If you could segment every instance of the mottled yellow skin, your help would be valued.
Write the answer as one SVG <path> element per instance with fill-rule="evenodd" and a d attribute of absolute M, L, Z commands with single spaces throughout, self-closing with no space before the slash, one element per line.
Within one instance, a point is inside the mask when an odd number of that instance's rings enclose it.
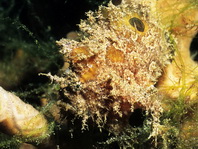
<path fill-rule="evenodd" d="M 70 67 L 65 70 L 66 71 L 65 80 L 59 83 L 65 84 L 65 88 L 69 86 L 72 90 L 76 90 L 73 79 L 78 80 L 77 82 L 81 85 L 79 89 L 74 95 L 65 89 L 64 90 L 65 94 L 69 99 L 71 103 L 66 107 L 70 107 L 76 115 L 82 117 L 85 123 L 88 118 L 92 118 L 100 127 L 107 124 L 114 133 L 120 132 L 124 126 L 128 125 L 128 120 L 131 114 L 137 107 L 147 111 L 147 113 L 151 112 L 153 119 L 152 123 L 153 131 L 152 135 L 157 135 L 157 127 L 159 124 L 159 118 L 162 111 L 160 100 L 158 100 L 158 95 L 157 90 L 154 86 L 161 75 L 164 69 L 170 62 L 172 58 L 174 49 L 169 42 L 169 33 L 163 28 L 155 14 L 152 14 L 154 4 L 150 1 L 141 1 L 135 0 L 133 1 L 123 1 L 120 5 L 114 6 L 111 2 L 107 7 L 101 6 L 97 12 L 87 12 L 88 19 L 81 22 L 79 26 L 82 32 L 80 36 L 81 41 L 77 41 L 66 39 L 62 39 L 56 43 L 62 46 L 61 52 L 62 52 L 67 63 L 70 63 Z"/>
<path fill-rule="evenodd" d="M 195 24 L 197 16 L 197 8 L 187 9 L 190 5 L 188 0 L 177 1 L 179 0 L 168 1 L 160 0 L 156 1 L 150 0 L 123 0 L 120 4 L 114 5 L 110 2 L 107 7 L 101 6 L 97 12 L 87 12 L 88 19 L 82 21 L 79 26 L 81 31 L 80 37 L 80 41 L 65 39 L 56 42 L 62 47 L 61 52 L 64 56 L 65 61 L 71 65 L 66 70 L 61 79 L 53 78 L 58 82 L 65 85 L 63 89 L 65 96 L 69 99 L 69 103 L 62 103 L 67 109 L 72 111 L 77 116 L 83 118 L 83 126 L 86 126 L 86 122 L 89 118 L 98 124 L 99 128 L 107 126 L 108 130 L 116 135 L 122 132 L 126 127 L 130 127 L 128 122 L 132 112 L 138 108 L 146 111 L 147 115 L 151 114 L 151 128 L 150 137 L 160 135 L 165 136 L 164 130 L 171 130 L 166 126 L 161 126 L 160 117 L 163 112 L 169 112 L 170 108 L 165 99 L 174 100 L 181 99 L 189 100 L 191 105 L 197 102 L 197 64 L 190 57 L 189 46 L 191 41 L 197 30 L 197 26 Z M 183 134 L 185 134 L 185 130 L 188 124 L 183 123 Z"/>

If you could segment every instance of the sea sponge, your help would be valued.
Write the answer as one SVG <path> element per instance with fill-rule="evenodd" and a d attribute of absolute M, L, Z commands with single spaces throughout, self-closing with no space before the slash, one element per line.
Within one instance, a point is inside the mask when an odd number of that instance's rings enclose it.
<path fill-rule="evenodd" d="M 177 137 L 178 143 L 177 141 L 178 148 L 197 148 L 198 128 L 197 114 L 198 110 L 198 63 L 191 58 L 190 48 L 191 42 L 198 32 L 198 4 L 197 0 L 176 0 L 168 1 L 160 0 L 157 5 L 158 11 L 164 19 L 163 18 L 162 22 L 166 27 L 175 37 L 177 39 L 175 56 L 171 64 L 168 65 L 164 70 L 164 72 L 160 79 L 159 79 L 157 87 L 160 94 L 164 96 L 161 100 L 163 109 L 168 116 L 169 122 L 171 125 L 167 126 L 168 130 L 174 132 L 170 135 Z"/>
<path fill-rule="evenodd" d="M 152 132 L 150 136 L 156 136 L 158 133 L 159 120 L 162 110 L 157 89 L 155 85 L 162 74 L 164 68 L 170 63 L 174 53 L 174 47 L 170 39 L 174 39 L 160 22 L 159 18 L 154 11 L 155 2 L 142 0 L 124 1 L 120 4 L 115 6 L 110 2 L 107 7 L 101 5 L 98 11 L 94 12 L 90 11 L 87 14 L 87 20 L 83 20 L 79 25 L 81 31 L 79 35 L 79 41 L 67 39 L 62 39 L 56 43 L 61 46 L 61 51 L 68 67 L 63 72 L 61 77 L 53 76 L 48 75 L 54 80 L 60 83 L 63 91 L 68 101 L 64 101 L 65 108 L 73 111 L 76 116 L 82 118 L 84 128 L 89 118 L 98 124 L 99 128 L 107 126 L 109 131 L 118 134 L 122 131 L 124 127 L 128 127 L 129 123 L 129 118 L 135 109 L 141 109 L 146 112 L 146 116 L 151 115 Z"/>
<path fill-rule="evenodd" d="M 175 0 L 168 2 L 162 0 L 158 2 L 158 12 L 161 13 L 164 20 L 162 21 L 170 31 L 176 37 L 177 41 L 175 56 L 173 62 L 165 68 L 163 76 L 159 79 L 158 88 L 164 94 L 172 99 L 185 98 L 186 101 L 190 102 L 191 105 L 198 102 L 198 93 L 197 95 L 198 87 L 198 64 L 191 58 L 190 49 L 190 45 L 193 39 L 198 31 L 197 25 L 198 15 L 198 5 L 197 1 L 183 0 L 181 1 Z M 166 5 L 166 7 L 163 6 Z"/>
<path fill-rule="evenodd" d="M 1 130 L 7 134 L 12 135 L 16 135 L 20 136 L 36 138 L 37 137 L 42 137 L 47 136 L 48 132 L 48 125 L 47 121 L 43 115 L 32 106 L 23 102 L 20 98 L 13 94 L 4 90 L 1 86 L 0 89 L 0 126 Z"/>

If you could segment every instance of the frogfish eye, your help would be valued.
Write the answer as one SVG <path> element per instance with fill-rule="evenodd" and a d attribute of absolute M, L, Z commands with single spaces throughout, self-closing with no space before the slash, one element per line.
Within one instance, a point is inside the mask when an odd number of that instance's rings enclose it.
<path fill-rule="evenodd" d="M 112 3 L 116 6 L 121 4 L 122 0 L 112 0 Z"/>
<path fill-rule="evenodd" d="M 130 19 L 129 22 L 132 26 L 136 28 L 139 32 L 144 32 L 145 26 L 143 22 L 138 18 L 136 17 L 134 17 Z"/>

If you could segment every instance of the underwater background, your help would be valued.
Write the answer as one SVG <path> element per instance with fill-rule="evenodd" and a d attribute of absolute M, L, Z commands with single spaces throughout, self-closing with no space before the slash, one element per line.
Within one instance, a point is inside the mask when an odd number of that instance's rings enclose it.
<path fill-rule="evenodd" d="M 38 74 L 51 72 L 52 75 L 59 73 L 64 65 L 64 57 L 59 53 L 60 47 L 55 43 L 62 38 L 69 38 L 69 33 L 75 33 L 70 36 L 76 36 L 75 32 L 79 31 L 79 27 L 75 24 L 79 24 L 81 19 L 87 19 L 85 12 L 97 10 L 99 5 L 106 5 L 110 0 L 0 0 L 0 86 L 8 91 L 13 92 L 24 101 L 32 105 L 37 109 L 43 112 L 49 121 L 50 129 L 50 138 L 45 140 L 39 139 L 26 138 L 15 136 L 10 136 L 0 132 L 0 148 L 27 149 L 35 148 L 42 149 L 75 149 L 79 148 L 86 149 L 98 148 L 105 149 L 114 149 L 119 148 L 120 144 L 113 140 L 114 138 L 112 133 L 110 133 L 106 130 L 100 131 L 92 121 L 88 122 L 89 126 L 88 130 L 81 131 L 81 119 L 76 118 L 72 113 L 65 113 L 66 111 L 59 109 L 61 114 L 57 115 L 52 112 L 48 112 L 51 108 L 56 100 L 62 98 L 63 94 L 60 90 L 59 84 L 53 83 L 48 77 Z M 143 123 L 146 118 L 144 110 L 138 109 L 132 113 L 129 119 L 129 124 L 136 129 L 135 131 L 142 134 L 133 134 L 139 136 L 135 140 L 133 146 L 135 149 L 156 148 L 152 140 L 145 140 L 149 135 L 146 129 L 140 131 L 144 124 Z M 194 61 L 198 61 L 198 33 L 194 38 L 191 44 L 190 51 Z M 173 136 L 168 136 L 168 141 L 174 140 L 169 144 L 167 148 L 180 148 L 176 145 L 178 140 Z M 193 141 L 197 144 L 192 144 L 193 148 L 194 149 L 198 146 L 198 141 Z M 47 106 L 41 106 L 46 104 L 44 99 L 51 99 L 47 102 Z M 163 148 L 159 138 L 159 148 Z M 184 146 L 190 149 L 191 146 Z M 65 119 L 64 115 L 68 115 Z M 105 141 L 109 139 L 109 143 Z M 115 1 L 119 3 L 119 0 Z M 166 117 L 170 115 L 165 115 Z"/>

